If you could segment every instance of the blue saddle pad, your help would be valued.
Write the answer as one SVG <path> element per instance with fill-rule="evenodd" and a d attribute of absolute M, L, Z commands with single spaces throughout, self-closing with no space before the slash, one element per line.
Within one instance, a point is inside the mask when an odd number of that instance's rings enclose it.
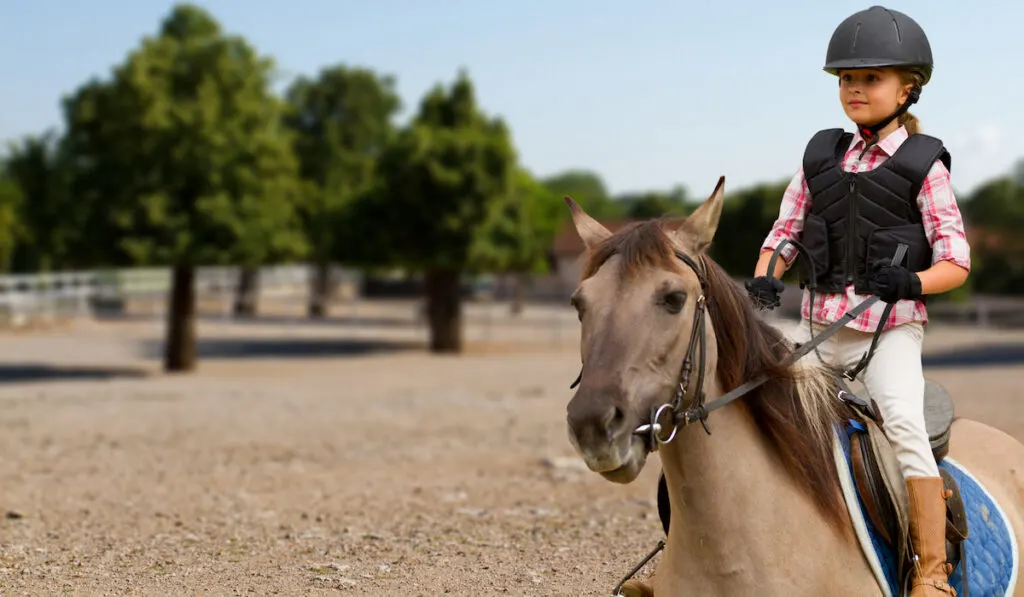
<path fill-rule="evenodd" d="M 967 515 L 969 533 L 966 542 L 966 555 L 971 597 L 1007 597 L 1012 594 L 1012 586 L 1017 582 L 1019 561 L 1013 530 L 1001 509 L 988 492 L 962 465 L 947 457 L 938 463 L 941 469 L 948 471 L 958 484 Z M 858 492 L 857 504 L 868 532 L 872 546 L 884 573 L 891 596 L 899 596 L 896 573 L 896 551 L 886 544 L 864 509 L 864 505 Z M 837 433 L 846 459 L 850 484 L 855 488 L 852 472 L 850 433 L 862 433 L 859 424 L 848 422 L 843 433 Z M 949 581 L 959 594 L 963 594 L 963 565 L 959 563 L 950 576 Z"/>

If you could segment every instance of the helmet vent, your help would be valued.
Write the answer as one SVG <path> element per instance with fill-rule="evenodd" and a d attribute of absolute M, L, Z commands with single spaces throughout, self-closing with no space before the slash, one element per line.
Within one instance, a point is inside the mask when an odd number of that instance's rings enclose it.
<path fill-rule="evenodd" d="M 861 30 L 861 23 L 858 23 L 854 32 L 852 39 L 851 47 L 851 51 L 855 51 L 860 28 Z"/>
<path fill-rule="evenodd" d="M 896 35 L 898 43 L 902 43 L 901 33 L 900 30 L 898 20 L 895 15 L 893 15 L 891 11 L 883 7 L 879 7 L 887 13 L 892 20 L 893 25 Z"/>

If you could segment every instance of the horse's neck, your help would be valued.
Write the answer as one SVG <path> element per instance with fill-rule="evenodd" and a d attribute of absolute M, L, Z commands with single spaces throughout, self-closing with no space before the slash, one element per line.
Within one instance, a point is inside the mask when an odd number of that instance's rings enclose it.
<path fill-rule="evenodd" d="M 661 458 L 671 502 L 671 526 L 665 553 L 666 563 L 658 567 L 672 578 L 657 579 L 661 587 L 674 590 L 687 589 L 705 595 L 777 594 L 772 592 L 760 593 L 754 587 L 799 585 L 823 558 L 838 558 L 835 566 L 826 565 L 817 572 L 842 565 L 841 557 L 856 557 L 855 546 L 846 543 L 829 528 L 810 497 L 795 485 L 770 445 L 758 430 L 746 406 L 739 401 L 712 413 L 707 422 L 712 435 L 707 435 L 699 424 L 680 431 L 674 442 L 661 448 Z M 801 566 L 793 566 L 793 561 L 805 561 Z"/>

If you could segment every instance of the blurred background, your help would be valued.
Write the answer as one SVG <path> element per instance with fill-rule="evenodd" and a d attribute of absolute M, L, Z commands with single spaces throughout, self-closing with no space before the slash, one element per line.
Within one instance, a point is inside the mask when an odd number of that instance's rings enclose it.
<path fill-rule="evenodd" d="M 730 3 L 494 2 L 135 2 L 107 0 L 95 4 L 13 3 L 0 7 L 0 70 L 6 88 L 0 102 L 0 343 L 0 511 L 0 587 L 40 592 L 169 591 L 412 594 L 418 589 L 465 594 L 573 595 L 608 590 L 660 533 L 653 504 L 656 455 L 637 483 L 615 487 L 583 469 L 564 436 L 564 411 L 578 367 L 578 323 L 567 301 L 577 282 L 583 248 L 561 197 L 569 195 L 612 230 L 634 220 L 690 213 L 725 174 L 727 201 L 711 255 L 739 280 L 749 276 L 809 137 L 822 127 L 847 126 L 833 78 L 821 70 L 829 35 L 843 17 L 868 6 L 851 2 Z M 936 72 L 913 111 L 952 153 L 952 176 L 971 245 L 972 272 L 965 287 L 930 300 L 925 366 L 954 396 L 959 412 L 1024 438 L 1020 381 L 1024 366 L 1024 117 L 1018 107 L 1024 84 L 1007 67 L 1020 51 L 1016 29 L 1024 6 L 987 1 L 944 5 L 908 0 L 892 6 L 921 22 L 934 48 Z M 794 323 L 801 295 L 791 274 L 779 323 Z"/>

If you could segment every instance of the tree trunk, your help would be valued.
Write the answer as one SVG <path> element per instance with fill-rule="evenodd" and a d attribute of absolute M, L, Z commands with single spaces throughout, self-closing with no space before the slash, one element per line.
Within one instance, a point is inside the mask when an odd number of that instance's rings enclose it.
<path fill-rule="evenodd" d="M 196 312 L 195 289 L 195 269 L 190 266 L 173 266 L 172 271 L 172 286 L 170 292 L 170 305 L 168 311 L 168 326 L 165 347 L 165 370 L 170 372 L 179 371 L 190 371 L 195 368 L 196 352 L 195 318 Z"/>
<path fill-rule="evenodd" d="M 253 267 L 243 267 L 240 272 L 235 304 L 234 305 L 234 313 L 235 317 L 251 317 L 256 314 L 259 294 L 259 268 Z"/>
<path fill-rule="evenodd" d="M 527 279 L 527 274 L 521 273 L 516 273 L 513 277 L 513 295 L 509 313 L 513 316 L 517 316 L 521 314 L 524 308 Z"/>
<path fill-rule="evenodd" d="M 427 299 L 427 316 L 430 329 L 430 351 L 435 352 L 450 352 L 457 353 L 462 351 L 462 325 L 461 298 L 459 290 L 459 272 L 451 270 L 427 270 L 425 277 L 425 288 Z"/>
<path fill-rule="evenodd" d="M 330 293 L 330 263 L 320 263 L 315 265 L 314 275 L 311 281 L 308 314 L 309 318 L 321 319 L 326 316 L 327 304 Z"/>

